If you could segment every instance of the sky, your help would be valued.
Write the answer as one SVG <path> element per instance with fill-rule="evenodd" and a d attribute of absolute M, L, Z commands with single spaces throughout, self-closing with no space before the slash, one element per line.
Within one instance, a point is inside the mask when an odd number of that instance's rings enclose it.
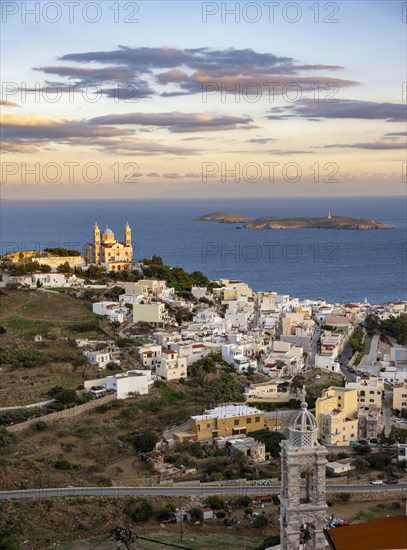
<path fill-rule="evenodd" d="M 3 1 L 1 5 L 2 149 L 2 199 L 143 198 L 404 195 L 407 167 L 406 144 L 407 127 L 406 42 L 407 3 L 403 1 L 267 2 L 134 1 Z"/>

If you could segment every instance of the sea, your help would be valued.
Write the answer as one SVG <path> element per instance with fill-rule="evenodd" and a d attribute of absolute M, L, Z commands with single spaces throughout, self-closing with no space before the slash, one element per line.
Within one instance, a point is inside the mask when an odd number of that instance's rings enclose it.
<path fill-rule="evenodd" d="M 274 291 L 305 299 L 321 298 L 329 302 L 360 302 L 366 299 L 371 305 L 407 299 L 407 222 L 405 197 L 344 197 L 336 198 L 201 199 L 185 200 L 178 199 L 128 200 L 0 201 L 1 253 L 16 250 L 41 250 L 47 247 L 58 246 L 82 250 L 84 243 L 92 240 L 93 224 L 97 222 L 102 231 L 106 224 L 114 231 L 117 240 L 123 240 L 124 225 L 128 221 L 133 231 L 132 236 L 136 259 L 160 255 L 166 264 L 183 267 L 187 271 L 200 270 L 213 280 L 229 279 L 245 281 L 256 291 Z M 375 219 L 395 228 L 386 230 L 291 229 L 287 230 L 238 230 L 239 224 L 225 224 L 197 220 L 196 218 L 214 211 L 223 211 L 236 214 L 254 216 L 321 217 L 327 214 Z"/>

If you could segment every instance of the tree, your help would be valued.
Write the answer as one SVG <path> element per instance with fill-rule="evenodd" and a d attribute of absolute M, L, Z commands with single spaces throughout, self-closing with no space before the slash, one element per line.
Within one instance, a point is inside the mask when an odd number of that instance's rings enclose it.
<path fill-rule="evenodd" d="M 217 495 L 211 495 L 205 500 L 206 504 L 214 510 L 222 510 L 226 509 L 226 505 L 225 501 L 221 496 Z"/>
<path fill-rule="evenodd" d="M 125 513 L 131 518 L 133 522 L 138 523 L 148 521 L 152 517 L 153 513 L 153 509 L 150 503 L 144 498 L 134 499 L 136 498 L 131 498 L 128 503 L 125 509 Z"/>
<path fill-rule="evenodd" d="M 144 453 L 152 451 L 159 439 L 158 435 L 153 432 L 147 432 L 143 434 L 134 435 L 131 437 L 134 447 L 136 451 Z"/>
<path fill-rule="evenodd" d="M 269 524 L 269 518 L 265 515 L 261 514 L 263 515 L 260 515 L 254 516 L 253 523 L 253 527 L 254 527 L 258 529 L 262 529 L 268 526 Z"/>
<path fill-rule="evenodd" d="M 73 271 L 68 261 L 67 261 L 62 264 L 60 264 L 57 268 L 58 273 L 72 273 Z"/>
<path fill-rule="evenodd" d="M 0 325 L 0 336 L 1 334 L 5 334 L 7 333 L 7 329 L 2 325 Z"/>

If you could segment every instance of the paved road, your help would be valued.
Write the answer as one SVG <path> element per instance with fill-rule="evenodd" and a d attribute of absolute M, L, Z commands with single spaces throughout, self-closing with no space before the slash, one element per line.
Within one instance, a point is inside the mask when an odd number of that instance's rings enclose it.
<path fill-rule="evenodd" d="M 366 370 L 370 374 L 377 376 L 380 371 L 380 367 L 372 363 L 376 362 L 378 347 L 381 334 L 379 333 L 375 333 L 371 341 L 370 349 L 368 354 L 364 356 L 359 366 L 359 370 Z"/>
<path fill-rule="evenodd" d="M 104 496 L 113 497 L 139 495 L 148 496 L 206 496 L 215 494 L 222 495 L 230 495 L 243 494 L 258 495 L 276 493 L 280 491 L 280 485 L 266 486 L 224 485 L 217 486 L 210 485 L 202 485 L 198 486 L 166 486 L 144 487 L 83 487 L 61 488 L 37 489 L 10 491 L 0 491 L 0 500 L 11 499 L 40 498 L 49 498 L 75 496 Z M 407 491 L 407 481 L 396 485 L 372 485 L 368 484 L 358 485 L 327 485 L 327 492 L 344 492 L 377 491 L 381 492 L 399 490 L 403 492 Z"/>

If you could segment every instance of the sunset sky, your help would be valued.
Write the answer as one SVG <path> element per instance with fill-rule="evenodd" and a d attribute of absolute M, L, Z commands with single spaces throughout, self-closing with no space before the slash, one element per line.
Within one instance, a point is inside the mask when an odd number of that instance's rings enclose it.
<path fill-rule="evenodd" d="M 78 9 L 77 2 L 2 2 L 2 96 L 2 199 L 53 198 L 102 198 L 344 195 L 400 195 L 405 193 L 406 141 L 406 2 L 379 1 L 293 2 L 210 2 L 189 1 L 87 2 L 82 0 Z"/>

